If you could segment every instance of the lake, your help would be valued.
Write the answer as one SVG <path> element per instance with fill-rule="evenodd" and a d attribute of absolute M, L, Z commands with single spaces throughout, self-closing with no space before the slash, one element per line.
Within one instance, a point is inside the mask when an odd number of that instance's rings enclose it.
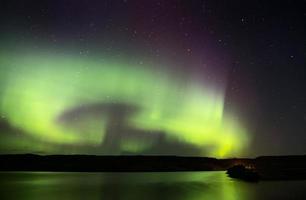
<path fill-rule="evenodd" d="M 0 175 L 0 199 L 3 200 L 7 199 L 14 200 L 14 199 L 45 200 L 94 199 L 117 200 L 125 199 L 130 200 L 160 200 L 164 199 L 179 200 L 201 200 L 205 199 L 218 200 L 235 200 L 294 199 L 306 199 L 306 181 L 271 181 L 255 183 L 249 183 L 229 178 L 224 172 L 169 172 L 147 173 L 90 173 L 58 172 L 2 172 Z"/>

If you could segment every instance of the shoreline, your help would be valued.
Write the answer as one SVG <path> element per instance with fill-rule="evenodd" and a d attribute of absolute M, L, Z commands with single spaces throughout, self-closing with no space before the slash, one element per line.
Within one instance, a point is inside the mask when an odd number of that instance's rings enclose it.
<path fill-rule="evenodd" d="M 220 159 L 207 157 L 159 156 L 143 156 L 139 155 L 135 156 L 108 156 L 86 155 L 47 155 L 23 154 L 11 154 L 9 155 L 0 155 L 0 171 L 5 172 L 19 172 L 17 171 L 32 172 L 36 171 L 45 172 L 136 172 L 180 172 L 213 171 L 226 171 L 232 167 L 239 165 L 243 166 L 247 169 L 251 169 L 259 175 L 259 180 L 306 180 L 306 155 L 296 156 L 266 156 L 258 157 L 253 159 L 247 158 Z M 232 178 L 243 179 L 243 172 L 241 177 L 237 176 Z"/>

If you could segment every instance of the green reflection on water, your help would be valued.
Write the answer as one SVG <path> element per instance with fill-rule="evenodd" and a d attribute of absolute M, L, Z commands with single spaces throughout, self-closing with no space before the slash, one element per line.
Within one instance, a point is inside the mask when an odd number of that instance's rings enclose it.
<path fill-rule="evenodd" d="M 211 199 L 221 200 L 242 199 L 250 199 L 250 194 L 241 192 L 241 185 L 246 183 L 233 182 L 224 172 L 205 172 L 163 173 L 69 173 L 22 172 L 18 173 L 0 173 L 1 182 L 0 189 L 3 199 L 29 199 L 33 200 L 38 199 L 108 199 L 114 200 L 118 199 L 129 199 L 133 200 L 142 199 L 150 200 L 163 199 L 188 200 Z M 240 186 L 240 190 L 236 189 Z"/>

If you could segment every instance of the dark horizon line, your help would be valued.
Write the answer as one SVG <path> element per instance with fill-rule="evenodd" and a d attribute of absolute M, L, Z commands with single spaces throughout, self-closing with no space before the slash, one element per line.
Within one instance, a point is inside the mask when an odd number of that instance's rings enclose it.
<path fill-rule="evenodd" d="M 61 172 L 156 172 L 211 171 L 225 171 L 235 166 L 243 166 L 247 169 L 255 170 L 262 180 L 306 180 L 306 155 L 263 156 L 254 158 L 227 158 L 221 159 L 210 157 L 193 157 L 166 155 L 86 155 L 82 154 L 64 155 L 48 155 L 26 154 L 0 154 L 0 171 L 38 171 Z"/>

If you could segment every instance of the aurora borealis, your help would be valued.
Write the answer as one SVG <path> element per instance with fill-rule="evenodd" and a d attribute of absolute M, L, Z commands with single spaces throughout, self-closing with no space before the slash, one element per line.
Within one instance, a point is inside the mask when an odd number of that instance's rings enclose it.
<path fill-rule="evenodd" d="M 233 3 L 195 0 L 191 2 L 187 1 L 173 0 L 165 1 L 151 0 L 144 2 L 136 0 L 108 0 L 87 2 L 66 0 L 64 4 L 60 1 L 24 2 L 4 1 L 1 5 L 0 64 L 0 153 L 77 154 L 92 154 L 111 155 L 126 154 L 209 156 L 219 157 L 254 156 L 265 154 L 281 154 L 290 149 L 290 153 L 302 153 L 305 148 L 300 141 L 304 141 L 305 103 L 304 87 L 305 75 L 303 54 L 305 48 L 296 38 L 302 39 L 303 23 L 298 20 L 300 12 L 295 15 L 285 14 L 282 21 L 274 18 L 282 11 L 274 11 L 275 15 L 270 15 L 273 5 L 268 3 L 261 7 L 254 0 L 255 12 L 247 5 L 241 6 L 239 1 Z"/>
<path fill-rule="evenodd" d="M 152 70 L 155 66 L 138 66 L 130 61 L 121 60 L 113 61 L 107 61 L 107 59 L 81 58 L 72 55 L 68 56 L 52 55 L 48 53 L 29 52 L 25 55 L 2 55 L 6 58 L 11 57 L 10 61 L 2 64 L 2 70 L 5 75 L 5 81 L 2 85 L 9 85 L 2 88 L 1 99 L 1 114 L 9 123 L 31 137 L 53 145 L 69 145 L 92 146 L 97 147 L 106 142 L 106 146 L 99 147 L 101 152 L 115 153 L 140 153 L 149 149 L 162 142 L 166 143 L 175 141 L 193 146 L 198 149 L 199 153 L 222 157 L 243 148 L 246 142 L 246 133 L 240 125 L 224 112 L 224 92 L 209 86 L 210 84 L 199 81 L 178 78 L 166 70 Z M 76 108 L 84 108 L 96 105 L 93 109 L 76 112 L 66 117 L 65 113 Z M 113 134 L 112 139 L 105 142 L 107 134 Z M 44 147 L 40 150 L 33 142 L 32 147 L 44 152 Z M 117 146 L 109 145 L 107 143 L 118 143 Z M 132 111 L 130 107 L 137 107 L 136 111 Z M 112 115 L 116 115 L 114 119 L 110 119 Z M 18 146 L 18 141 L 12 144 Z M 111 120 L 115 121 L 113 126 Z M 101 106 L 106 108 L 101 110 Z"/>

